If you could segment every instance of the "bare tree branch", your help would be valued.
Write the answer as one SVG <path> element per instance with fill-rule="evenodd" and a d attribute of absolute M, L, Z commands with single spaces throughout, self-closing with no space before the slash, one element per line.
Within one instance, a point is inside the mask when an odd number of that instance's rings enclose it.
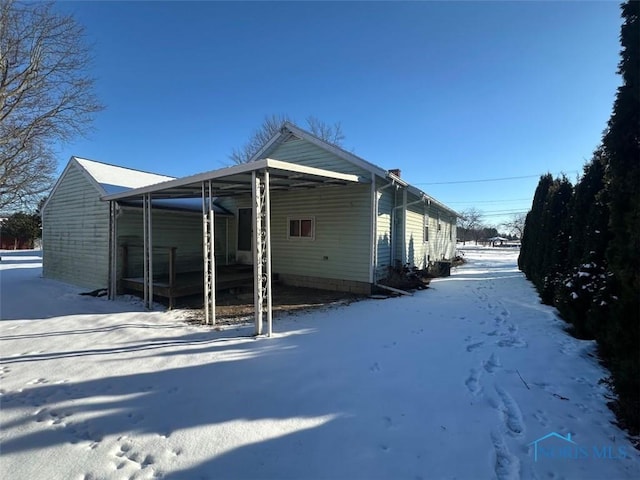
<path fill-rule="evenodd" d="M 229 157 L 236 164 L 248 163 L 253 157 L 282 127 L 285 122 L 289 122 L 294 123 L 288 115 L 284 114 L 272 115 L 266 116 L 261 126 L 253 132 L 248 141 L 241 147 L 237 149 L 233 149 Z M 345 137 L 342 131 L 341 124 L 337 123 L 330 125 L 312 116 L 306 118 L 308 129 L 312 134 L 325 141 L 334 145 L 341 146 Z"/>
<path fill-rule="evenodd" d="M 84 42 L 84 29 L 70 16 L 63 16 L 53 12 L 52 3 L 26 3 L 9 0 L 0 0 L 0 210 L 33 208 L 42 194 L 50 189 L 57 168 L 54 147 L 57 143 L 69 141 L 76 136 L 88 134 L 95 113 L 103 109 L 93 92 L 94 80 L 87 73 L 91 61 L 88 48 Z"/>

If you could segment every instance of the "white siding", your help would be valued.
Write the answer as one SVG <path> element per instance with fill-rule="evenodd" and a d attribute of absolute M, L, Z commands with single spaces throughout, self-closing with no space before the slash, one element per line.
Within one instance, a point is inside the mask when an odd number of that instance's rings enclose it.
<path fill-rule="evenodd" d="M 109 205 L 99 199 L 99 193 L 77 166 L 70 165 L 49 201 L 43 213 L 43 275 L 48 278 L 53 278 L 88 288 L 106 288 L 108 283 L 108 237 Z"/>

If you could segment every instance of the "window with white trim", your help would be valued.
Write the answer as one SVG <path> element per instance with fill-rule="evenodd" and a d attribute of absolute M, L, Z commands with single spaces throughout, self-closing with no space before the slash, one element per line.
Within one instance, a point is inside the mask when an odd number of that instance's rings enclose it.
<path fill-rule="evenodd" d="M 298 239 L 315 240 L 315 217 L 288 217 L 288 228 L 287 239 Z"/>

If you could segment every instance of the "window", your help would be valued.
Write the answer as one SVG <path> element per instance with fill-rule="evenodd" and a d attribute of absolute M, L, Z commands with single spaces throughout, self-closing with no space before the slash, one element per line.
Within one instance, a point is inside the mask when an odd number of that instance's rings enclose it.
<path fill-rule="evenodd" d="M 313 240 L 315 237 L 315 219 L 312 217 L 306 217 L 302 218 L 289 218 L 288 221 L 289 226 L 288 229 L 288 239 L 306 239 Z"/>
<path fill-rule="evenodd" d="M 425 243 L 429 241 L 429 218 L 426 214 L 423 218 L 423 242 Z"/>

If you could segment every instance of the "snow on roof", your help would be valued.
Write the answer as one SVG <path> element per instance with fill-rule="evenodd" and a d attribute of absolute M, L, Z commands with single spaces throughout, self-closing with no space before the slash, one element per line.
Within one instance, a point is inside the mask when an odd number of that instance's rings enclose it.
<path fill-rule="evenodd" d="M 106 195 L 120 193 L 135 188 L 143 187 L 176 179 L 174 177 L 166 176 L 118 166 L 77 157 L 72 158 L 91 176 Z M 192 211 L 202 211 L 202 199 L 198 198 L 168 199 L 156 199 L 152 201 L 154 207 L 173 210 Z M 229 211 L 214 203 L 215 214 L 229 216 L 233 215 Z M 137 207 L 141 207 L 143 203 L 134 201 L 127 204 Z"/>
<path fill-rule="evenodd" d="M 152 206 L 156 208 L 172 210 L 198 212 L 202 212 L 202 198 L 176 198 L 172 199 L 152 199 Z M 216 215 L 229 216 L 233 216 L 233 214 L 228 210 L 214 202 L 213 209 Z M 120 201 L 121 204 L 142 208 L 142 201 L 132 200 Z"/>
<path fill-rule="evenodd" d="M 95 180 L 107 193 L 116 193 L 128 189 L 141 187 L 166 181 L 172 180 L 175 178 L 166 176 L 98 162 L 77 157 L 73 157 Z"/>

